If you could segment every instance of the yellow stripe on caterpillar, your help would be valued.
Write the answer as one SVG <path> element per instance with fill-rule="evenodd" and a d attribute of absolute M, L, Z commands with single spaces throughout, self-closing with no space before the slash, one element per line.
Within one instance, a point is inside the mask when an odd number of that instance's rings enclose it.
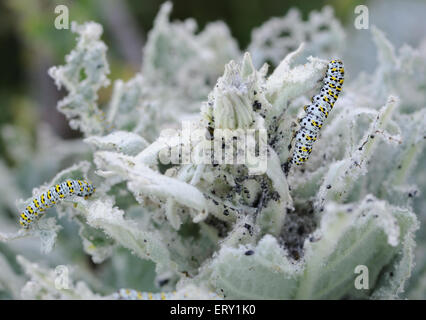
<path fill-rule="evenodd" d="M 93 185 L 89 183 L 85 182 L 85 185 L 83 185 L 77 180 L 66 180 L 60 184 L 56 184 L 43 193 L 38 197 L 34 197 L 31 201 L 31 205 L 28 205 L 25 209 L 21 214 L 19 224 L 25 228 L 29 228 L 33 222 L 37 220 L 42 216 L 46 209 L 55 204 L 60 200 L 66 199 L 72 196 L 78 196 L 83 197 L 86 199 L 94 193 L 95 189 Z M 82 186 L 79 193 L 75 193 L 75 188 L 80 185 Z"/>
<path fill-rule="evenodd" d="M 341 84 L 343 83 L 344 73 L 343 62 L 339 60 L 331 60 L 329 64 L 325 75 L 323 79 L 323 85 L 319 93 L 311 98 L 311 104 L 304 107 L 306 114 L 299 122 L 300 124 L 300 128 L 295 134 L 293 138 L 296 140 L 293 147 L 293 154 L 291 158 L 289 158 L 289 164 L 294 164 L 299 165 L 307 161 L 312 150 L 312 145 L 317 139 L 318 133 L 329 114 L 329 111 L 333 109 L 335 101 L 338 99 L 338 95 L 342 90 Z"/>

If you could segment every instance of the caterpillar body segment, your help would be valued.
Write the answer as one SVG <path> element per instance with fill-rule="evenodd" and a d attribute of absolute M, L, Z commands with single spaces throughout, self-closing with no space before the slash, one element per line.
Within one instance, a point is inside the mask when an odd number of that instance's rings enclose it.
<path fill-rule="evenodd" d="M 299 122 L 300 123 L 300 127 L 295 136 L 295 142 L 293 150 L 293 154 L 289 162 L 291 164 L 300 165 L 307 161 L 312 151 L 313 144 L 316 140 L 325 120 L 333 108 L 342 89 L 344 78 L 344 71 L 343 62 L 339 60 L 332 60 L 328 65 L 327 71 L 323 81 L 323 85 L 320 90 L 320 92 L 312 97 L 311 104 L 304 106 L 306 114 Z"/>
<path fill-rule="evenodd" d="M 170 292 L 153 293 L 147 292 L 143 292 L 132 289 L 125 288 L 119 290 L 112 295 L 113 299 L 120 300 L 171 300 L 182 299 L 182 294 L 178 294 L 176 291 Z M 208 298 L 212 300 L 217 300 L 222 299 L 220 296 L 213 292 L 208 293 Z M 183 299 L 190 298 L 185 294 L 183 294 Z"/>
<path fill-rule="evenodd" d="M 38 196 L 34 197 L 28 205 L 24 209 L 20 216 L 20 225 L 27 230 L 33 222 L 41 218 L 44 214 L 45 210 L 56 204 L 60 201 L 73 196 L 77 196 L 87 198 L 95 192 L 95 187 L 90 183 L 84 180 L 67 180 L 50 188 Z"/>

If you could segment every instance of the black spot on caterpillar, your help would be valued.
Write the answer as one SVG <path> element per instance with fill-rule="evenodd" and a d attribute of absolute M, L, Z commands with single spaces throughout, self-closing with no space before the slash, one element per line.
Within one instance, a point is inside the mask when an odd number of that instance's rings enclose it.
<path fill-rule="evenodd" d="M 20 225 L 26 229 L 30 227 L 33 222 L 39 219 L 43 216 L 46 209 L 56 204 L 58 201 L 66 199 L 72 196 L 77 196 L 86 198 L 92 195 L 96 191 L 93 185 L 84 180 L 67 180 L 58 185 L 53 186 L 43 193 L 33 199 L 20 215 Z"/>
<path fill-rule="evenodd" d="M 323 81 L 323 85 L 318 94 L 312 97 L 311 104 L 304 107 L 306 114 L 300 121 L 300 128 L 295 137 L 296 140 L 292 157 L 289 163 L 299 165 L 307 161 L 312 151 L 313 144 L 317 139 L 318 134 L 325 120 L 332 109 L 342 89 L 344 78 L 344 71 L 343 62 L 339 60 L 332 60 L 328 65 L 327 73 Z"/>

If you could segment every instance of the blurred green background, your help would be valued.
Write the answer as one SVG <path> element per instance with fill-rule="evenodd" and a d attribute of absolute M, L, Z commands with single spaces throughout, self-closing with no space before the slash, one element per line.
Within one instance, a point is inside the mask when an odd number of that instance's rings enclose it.
<path fill-rule="evenodd" d="M 56 110 L 56 105 L 66 92 L 58 90 L 47 73 L 48 67 L 63 64 L 65 55 L 71 51 L 75 44 L 75 35 L 69 30 L 59 30 L 54 27 L 56 5 L 66 5 L 69 9 L 69 20 L 81 23 L 92 20 L 101 24 L 104 28 L 103 39 L 108 47 L 108 59 L 111 69 L 110 80 L 121 78 L 126 81 L 139 71 L 142 63 L 142 48 L 163 0 L 0 0 L 0 104 L 0 131 L 5 124 L 11 124 L 35 137 L 35 127 L 42 122 L 48 123 L 57 134 L 65 138 L 79 137 L 79 133 L 70 129 L 63 115 Z M 353 23 L 355 17 L 354 8 L 361 3 L 369 7 L 370 22 L 386 32 L 390 40 L 398 47 L 405 43 L 416 47 L 425 33 L 426 24 L 423 13 L 426 8 L 426 2 L 422 0 L 401 1 L 397 0 L 382 1 L 332 0 L 303 1 L 293 0 L 173 0 L 172 20 L 183 20 L 187 18 L 194 18 L 198 25 L 198 30 L 203 29 L 206 23 L 221 20 L 228 25 L 233 36 L 238 42 L 241 50 L 245 49 L 250 42 L 252 30 L 273 17 L 282 17 L 293 7 L 300 10 L 305 21 L 311 11 L 321 9 L 326 5 L 332 6 L 336 16 L 341 22 L 347 33 L 347 42 L 360 49 L 346 52 L 347 64 L 356 65 L 359 70 L 372 70 L 375 62 L 371 55 L 375 55 L 375 50 L 368 30 L 355 30 Z M 5 151 L 5 146 L 0 133 L 0 159 L 4 158 L 8 165 L 14 165 Z M 100 105 L 109 100 L 111 87 L 100 91 Z"/>
<path fill-rule="evenodd" d="M 142 47 L 160 6 L 165 0 L 95 0 L 73 1 L 25 0 L 2 0 L 0 4 L 0 73 L 0 127 L 7 123 L 15 125 L 24 130 L 33 133 L 39 121 L 48 122 L 61 137 L 70 138 L 78 136 L 79 132 L 71 132 L 62 114 L 56 111 L 56 103 L 64 93 L 55 87 L 53 81 L 47 74 L 48 67 L 63 64 L 65 55 L 75 46 L 75 36 L 68 30 L 57 30 L 54 26 L 54 21 L 57 15 L 54 11 L 57 5 L 64 4 L 69 8 L 70 21 L 76 21 L 80 23 L 91 20 L 101 23 L 104 27 L 103 39 L 108 46 L 108 58 L 111 65 L 111 79 L 122 78 L 126 80 L 139 70 L 142 62 Z M 311 10 L 319 10 L 326 4 L 332 5 L 337 16 L 344 22 L 353 17 L 353 8 L 357 1 L 348 0 L 342 1 L 321 1 L 219 0 L 211 1 L 189 0 L 174 0 L 171 19 L 182 20 L 191 17 L 195 19 L 200 30 L 206 23 L 218 20 L 225 21 L 242 49 L 248 45 L 251 35 L 251 30 L 274 16 L 284 16 L 291 7 L 299 7 L 305 19 Z M 4 146 L 4 142 L 0 140 L 0 156 L 8 161 Z M 100 102 L 107 101 L 110 92 L 106 89 L 100 97 Z"/>

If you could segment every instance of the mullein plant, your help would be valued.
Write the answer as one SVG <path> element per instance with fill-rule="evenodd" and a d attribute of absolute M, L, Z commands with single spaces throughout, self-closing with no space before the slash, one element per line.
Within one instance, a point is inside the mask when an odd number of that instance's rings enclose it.
<path fill-rule="evenodd" d="M 42 177 L 48 182 L 33 190 L 33 197 L 12 204 L 10 198 L 24 198 L 23 175 L 16 177 L 0 162 L 4 184 L 0 184 L 2 200 L 1 226 L 0 282 L 4 297 L 35 299 L 100 299 L 157 297 L 204 299 L 216 298 L 235 299 L 367 299 L 424 298 L 426 293 L 425 231 L 422 226 L 426 204 L 422 195 L 426 186 L 425 161 L 426 46 L 394 48 L 381 31 L 373 27 L 371 32 L 378 54 L 376 70 L 346 80 L 337 100 L 324 121 L 307 160 L 299 166 L 292 161 L 296 136 L 309 109 L 310 99 L 319 93 L 331 60 L 340 59 L 345 41 L 343 29 L 329 8 L 311 14 L 305 22 L 294 9 L 285 17 L 272 19 L 254 31 L 246 53 L 240 52 L 226 25 L 220 22 L 209 24 L 197 34 L 194 20 L 169 22 L 171 3 L 165 3 L 158 14 L 145 46 L 142 70 L 129 81 L 115 80 L 110 103 L 102 108 L 97 103 L 99 89 L 110 85 L 106 45 L 101 41 L 102 27 L 94 22 L 71 26 L 77 36 L 77 45 L 67 57 L 64 65 L 50 68 L 49 73 L 59 88 L 64 87 L 69 94 L 58 103 L 58 110 L 68 118 L 70 126 L 83 132 L 83 144 L 56 140 L 56 145 L 68 146 L 53 158 L 81 159 L 54 175 Z M 214 135 L 220 128 L 228 131 L 232 143 L 223 143 L 223 149 L 240 152 L 231 139 L 241 130 L 267 133 L 247 141 L 257 150 L 264 148 L 267 166 L 262 171 L 244 163 L 194 163 L 182 161 L 183 155 L 179 150 L 199 151 L 217 140 Z M 28 229 L 18 229 L 19 213 L 36 197 L 68 179 L 88 179 L 97 189 L 89 198 L 72 197 L 56 204 L 59 222 L 50 214 L 34 221 Z M 38 160 L 26 164 L 28 173 L 52 156 L 41 150 L 28 150 L 23 143 L 14 145 L 16 155 Z M 55 282 L 56 265 L 66 265 L 72 276 L 66 289 L 58 287 Z M 204 134 L 193 139 L 182 139 L 181 122 Z M 368 269 L 367 283 L 360 288 L 355 285 L 359 265 Z M 177 150 L 180 162 L 164 163 L 163 156 Z M 33 237 L 41 239 L 42 254 L 34 246 Z M 1 133 L 8 139 L 19 139 L 19 134 L 6 134 L 9 129 Z M 84 259 L 88 255 L 95 267 L 89 269 Z M 61 232 L 69 240 L 60 242 Z M 149 295 L 161 290 L 168 294 Z M 45 266 L 32 260 L 45 260 Z"/>

